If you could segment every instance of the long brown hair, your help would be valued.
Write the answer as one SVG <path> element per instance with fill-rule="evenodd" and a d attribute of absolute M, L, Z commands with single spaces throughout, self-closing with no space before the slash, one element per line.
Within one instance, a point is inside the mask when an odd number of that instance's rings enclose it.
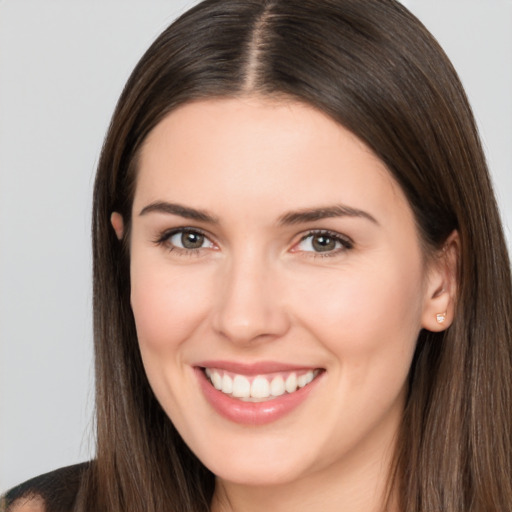
<path fill-rule="evenodd" d="M 421 332 L 418 340 L 392 479 L 402 512 L 469 512 L 512 510 L 511 385 L 511 280 L 508 256 L 492 188 L 471 110 L 457 75 L 440 47 L 420 22 L 395 0 L 207 0 L 188 11 L 161 34 L 136 66 L 119 101 L 105 141 L 95 183 L 93 225 L 95 354 L 96 358 L 97 456 L 77 502 L 77 509 L 101 511 L 208 511 L 214 488 L 214 477 L 187 448 L 153 395 L 143 369 L 130 305 L 129 258 L 127 244 L 139 149 L 148 134 L 163 117 L 179 105 L 201 98 L 230 97 L 251 94 L 290 97 L 316 107 L 359 136 L 387 166 L 408 197 L 427 254 L 440 248 L 453 230 L 459 230 L 460 244 L 457 309 L 454 324 L 444 333 Z M 112 211 L 119 211 L 125 219 L 125 240 L 120 244 L 108 222 Z"/>

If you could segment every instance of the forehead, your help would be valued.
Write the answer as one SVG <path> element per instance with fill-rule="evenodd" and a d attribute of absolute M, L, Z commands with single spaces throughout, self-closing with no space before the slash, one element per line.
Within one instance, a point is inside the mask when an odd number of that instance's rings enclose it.
<path fill-rule="evenodd" d="M 134 209 L 143 207 L 144 203 L 160 200 L 185 201 L 191 206 L 240 214 L 251 209 L 270 214 L 283 210 L 327 204 L 343 203 L 355 208 L 365 207 L 378 213 L 403 210 L 410 212 L 404 195 L 385 166 L 365 144 L 349 131 L 315 108 L 295 101 L 272 100 L 255 97 L 206 100 L 185 104 L 168 115 L 150 133 L 141 151 L 134 204 Z"/>

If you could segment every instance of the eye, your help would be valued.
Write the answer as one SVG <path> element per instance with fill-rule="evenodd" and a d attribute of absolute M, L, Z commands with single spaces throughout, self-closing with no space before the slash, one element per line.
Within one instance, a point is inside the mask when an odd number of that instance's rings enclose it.
<path fill-rule="evenodd" d="M 353 248 L 353 244 L 350 240 L 338 234 L 326 231 L 319 231 L 317 232 L 311 232 L 302 238 L 299 243 L 295 246 L 294 250 L 298 251 L 318 253 L 324 253 L 321 255 L 332 255 L 344 250 Z"/>
<path fill-rule="evenodd" d="M 215 247 L 213 243 L 206 235 L 199 231 L 194 229 L 180 229 L 178 230 L 168 231 L 162 234 L 156 241 L 156 243 L 167 246 L 171 251 L 177 249 L 183 251 L 197 251 L 201 249 L 207 249 Z"/>
<path fill-rule="evenodd" d="M 173 246 L 185 249 L 199 249 L 205 247 L 212 247 L 213 245 L 203 234 L 195 231 L 183 230 L 184 231 L 175 232 L 168 240 Z"/>

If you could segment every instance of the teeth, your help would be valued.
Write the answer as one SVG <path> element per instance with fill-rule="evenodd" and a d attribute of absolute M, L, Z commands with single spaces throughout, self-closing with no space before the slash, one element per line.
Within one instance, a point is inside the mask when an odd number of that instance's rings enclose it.
<path fill-rule="evenodd" d="M 305 386 L 307 382 L 306 379 L 306 375 L 302 375 L 297 378 L 297 386 L 300 388 Z"/>
<path fill-rule="evenodd" d="M 225 374 L 224 375 L 222 379 L 222 389 L 221 387 L 222 392 L 226 394 L 230 394 L 233 393 L 233 381 L 229 375 Z"/>
<path fill-rule="evenodd" d="M 211 376 L 211 380 L 213 385 L 217 390 L 221 390 L 222 386 L 222 378 L 220 374 L 216 372 L 213 372 Z"/>
<path fill-rule="evenodd" d="M 297 388 L 297 377 L 295 373 L 291 373 L 287 378 L 285 382 L 285 388 L 288 393 L 290 393 L 294 392 Z"/>
<path fill-rule="evenodd" d="M 257 376 L 253 381 L 251 387 L 251 397 L 256 398 L 268 398 L 270 394 L 270 385 L 267 379 L 262 376 Z"/>
<path fill-rule="evenodd" d="M 249 381 L 246 377 L 237 374 L 233 380 L 233 386 L 232 395 L 235 397 L 246 398 L 250 396 L 251 385 Z"/>
<path fill-rule="evenodd" d="M 316 370 L 310 370 L 297 376 L 297 372 L 292 372 L 287 375 L 286 379 L 281 375 L 277 375 L 273 377 L 267 377 L 263 375 L 257 375 L 251 380 L 245 376 L 235 374 L 231 376 L 226 372 L 214 369 L 206 368 L 205 373 L 210 380 L 213 386 L 224 393 L 243 400 L 251 400 L 256 401 L 264 399 L 269 399 L 280 396 L 286 393 L 292 393 L 310 383 L 320 371 Z"/>
<path fill-rule="evenodd" d="M 275 397 L 283 395 L 285 392 L 285 385 L 284 380 L 281 376 L 277 376 L 272 379 L 270 386 L 270 394 Z"/>

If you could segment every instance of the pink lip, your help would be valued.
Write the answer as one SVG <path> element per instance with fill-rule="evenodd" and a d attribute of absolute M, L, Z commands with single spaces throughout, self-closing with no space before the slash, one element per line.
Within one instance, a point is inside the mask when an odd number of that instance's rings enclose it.
<path fill-rule="evenodd" d="M 214 388 L 206 376 L 201 367 L 195 367 L 194 369 L 205 398 L 217 413 L 229 420 L 239 424 L 255 426 L 263 425 L 276 421 L 290 413 L 302 404 L 313 390 L 322 376 L 323 372 L 308 385 L 290 394 L 286 394 L 263 402 L 245 402 L 229 396 Z M 247 365 L 242 365 L 246 371 L 242 372 L 239 364 L 220 365 L 213 361 L 208 363 L 208 368 L 218 368 L 239 373 L 249 374 Z M 271 364 L 267 366 L 265 362 L 264 367 L 271 370 L 263 371 L 259 368 L 259 373 L 272 373 L 278 371 L 292 371 L 303 367 L 292 368 L 288 366 L 278 365 L 277 367 Z M 251 375 L 254 367 L 250 365 Z"/>
<path fill-rule="evenodd" d="M 294 365 L 270 361 L 264 361 L 256 363 L 243 363 L 220 360 L 211 360 L 198 363 L 196 366 L 204 368 L 214 368 L 240 374 L 249 376 L 253 375 L 274 373 L 281 372 L 287 372 L 303 370 L 313 370 L 317 367 Z"/>

